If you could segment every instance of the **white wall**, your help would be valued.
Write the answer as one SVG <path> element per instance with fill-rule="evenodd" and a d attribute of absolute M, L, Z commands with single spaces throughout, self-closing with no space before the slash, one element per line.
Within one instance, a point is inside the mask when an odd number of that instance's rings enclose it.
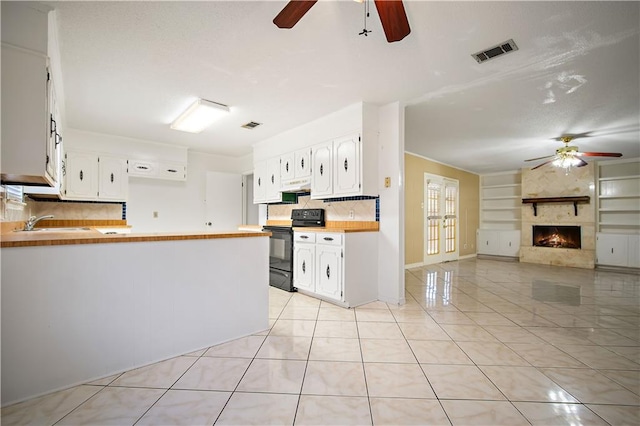
<path fill-rule="evenodd" d="M 379 161 L 380 225 L 378 247 L 378 296 L 380 300 L 390 303 L 404 304 L 405 300 L 404 293 L 404 150 L 404 106 L 396 102 L 379 108 Z M 390 177 L 392 183 L 388 189 L 384 187 L 384 177 Z"/>

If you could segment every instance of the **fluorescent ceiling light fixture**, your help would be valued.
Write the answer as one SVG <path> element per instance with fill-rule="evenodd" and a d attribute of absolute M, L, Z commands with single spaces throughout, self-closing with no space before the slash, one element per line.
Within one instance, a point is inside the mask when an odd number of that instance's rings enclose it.
<path fill-rule="evenodd" d="M 170 126 L 171 129 L 194 133 L 199 133 L 230 111 L 228 106 L 202 99 L 198 99 L 183 112 Z"/>

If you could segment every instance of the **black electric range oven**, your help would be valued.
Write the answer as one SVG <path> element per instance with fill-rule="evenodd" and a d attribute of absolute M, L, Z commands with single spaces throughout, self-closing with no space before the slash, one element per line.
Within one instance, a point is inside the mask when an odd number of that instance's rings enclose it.
<path fill-rule="evenodd" d="M 293 285 L 293 227 L 325 227 L 325 221 L 324 209 L 294 209 L 291 214 L 292 226 L 264 226 L 263 230 L 269 231 L 273 234 L 270 238 L 269 261 L 269 284 L 274 287 L 279 288 L 286 291 L 293 292 L 297 290 Z"/>

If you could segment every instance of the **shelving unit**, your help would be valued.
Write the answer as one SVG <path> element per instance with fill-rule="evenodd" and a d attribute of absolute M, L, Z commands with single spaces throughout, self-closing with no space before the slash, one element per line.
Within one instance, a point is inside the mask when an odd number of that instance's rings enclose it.
<path fill-rule="evenodd" d="M 598 163 L 597 197 L 598 201 L 597 209 L 598 232 L 608 234 L 640 234 L 640 158 L 626 160 L 604 161 Z"/>
<path fill-rule="evenodd" d="M 481 176 L 480 198 L 481 202 L 480 221 L 480 229 L 507 230 L 520 230 L 522 201 L 521 196 L 521 171 L 515 171 L 491 174 Z"/>

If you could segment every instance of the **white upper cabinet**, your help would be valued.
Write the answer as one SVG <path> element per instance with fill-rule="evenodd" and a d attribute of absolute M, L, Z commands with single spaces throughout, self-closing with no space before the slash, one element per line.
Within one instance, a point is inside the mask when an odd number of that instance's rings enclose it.
<path fill-rule="evenodd" d="M 282 182 L 286 182 L 295 179 L 295 153 L 291 152 L 283 155 L 280 158 L 280 173 Z"/>
<path fill-rule="evenodd" d="M 317 146 L 313 148 L 312 153 L 311 189 L 311 198 L 320 198 L 333 196 L 333 175 L 332 171 L 333 157 L 333 141 Z"/>
<path fill-rule="evenodd" d="M 294 168 L 295 178 L 303 178 L 311 176 L 311 162 L 310 158 L 311 154 L 311 148 L 307 148 L 300 150 L 296 151 L 294 157 Z"/>
<path fill-rule="evenodd" d="M 280 157 L 276 157 L 265 161 L 254 163 L 254 204 L 261 203 L 280 202 L 282 198 L 281 197 L 280 188 L 281 184 L 280 173 Z"/>
<path fill-rule="evenodd" d="M 334 141 L 333 153 L 334 159 L 334 178 L 335 178 L 333 191 L 334 195 L 344 196 L 349 195 L 359 195 L 361 186 L 360 163 L 360 135 L 353 135 L 348 137 L 342 138 Z"/>
<path fill-rule="evenodd" d="M 65 156 L 64 169 L 64 188 L 63 195 L 65 199 L 79 200 L 126 201 L 128 191 L 127 160 L 120 157 L 101 155 L 91 152 L 68 150 Z"/>

